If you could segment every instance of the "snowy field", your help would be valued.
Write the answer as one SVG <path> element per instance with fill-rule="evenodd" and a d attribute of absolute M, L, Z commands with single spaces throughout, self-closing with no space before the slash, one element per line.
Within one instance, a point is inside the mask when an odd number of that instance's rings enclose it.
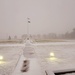
<path fill-rule="evenodd" d="M 0 62 L 0 75 L 10 75 L 12 73 L 16 66 L 20 57 L 22 53 L 22 47 L 15 47 L 9 46 L 5 47 L 7 46 L 1 47 L 0 45 L 0 56 L 3 56 L 4 59 L 1 61 Z"/>
<path fill-rule="evenodd" d="M 75 70 L 75 42 L 71 41 L 67 42 L 57 42 L 53 43 L 55 42 L 49 43 L 37 43 L 33 44 L 35 49 L 36 57 L 37 58 L 39 62 L 38 62 L 40 65 L 42 69 L 42 70 L 46 71 L 47 69 L 54 72 L 55 74 L 55 72 L 59 72 L 69 70 Z M 22 55 L 23 50 L 25 46 L 24 44 L 13 44 L 15 45 L 11 44 L 12 45 L 6 44 L 1 44 L 0 47 L 0 56 L 1 54 L 4 58 L 3 63 L 1 60 L 0 63 L 0 75 L 11 75 L 12 73 L 15 69 L 15 67 L 16 67 L 21 55 Z M 55 58 L 51 58 L 50 55 L 51 52 L 54 53 L 55 56 L 53 57 Z M 75 75 L 73 72 L 72 75 Z M 67 75 L 66 73 L 65 75 Z"/>
<path fill-rule="evenodd" d="M 72 71 L 72 70 L 75 71 L 75 42 L 70 42 L 72 41 L 68 42 L 62 42 L 58 43 L 60 42 L 52 43 L 48 43 L 42 44 L 44 43 L 38 44 L 37 43 L 36 50 L 35 48 L 37 55 L 37 56 L 39 59 L 40 62 L 41 60 L 41 65 L 42 69 L 46 70 L 47 69 L 48 69 L 54 72 L 55 73 L 59 72 Z M 54 53 L 55 56 L 54 57 L 50 57 L 50 53 Z M 72 75 L 75 75 L 73 72 Z M 71 75 L 69 74 L 64 74 L 67 75 Z"/>

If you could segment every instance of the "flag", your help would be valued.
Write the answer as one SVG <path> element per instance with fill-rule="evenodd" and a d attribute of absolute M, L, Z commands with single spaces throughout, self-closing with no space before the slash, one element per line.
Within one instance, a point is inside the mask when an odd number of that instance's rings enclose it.
<path fill-rule="evenodd" d="M 30 18 L 26 18 L 28 19 L 28 23 L 30 23 Z"/>

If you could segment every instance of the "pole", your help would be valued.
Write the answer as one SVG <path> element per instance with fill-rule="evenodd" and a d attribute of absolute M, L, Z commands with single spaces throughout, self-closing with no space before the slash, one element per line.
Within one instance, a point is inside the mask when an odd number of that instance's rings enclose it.
<path fill-rule="evenodd" d="M 29 29 L 28 18 L 27 19 L 27 40 L 29 37 Z"/>
<path fill-rule="evenodd" d="M 27 39 L 29 39 L 29 28 L 30 18 L 27 18 Z"/>

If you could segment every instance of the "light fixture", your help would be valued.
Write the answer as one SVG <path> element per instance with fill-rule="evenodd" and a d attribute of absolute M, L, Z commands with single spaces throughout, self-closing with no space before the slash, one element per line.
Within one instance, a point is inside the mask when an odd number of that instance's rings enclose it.
<path fill-rule="evenodd" d="M 58 59 L 55 57 L 50 57 L 51 62 L 52 61 L 56 61 Z"/>
<path fill-rule="evenodd" d="M 0 56 L 0 61 L 3 60 L 3 56 Z"/>
<path fill-rule="evenodd" d="M 52 61 L 56 61 L 57 59 L 55 56 L 54 52 L 50 52 L 50 58 L 48 60 Z"/>
<path fill-rule="evenodd" d="M 55 55 L 52 51 L 50 54 L 50 57 L 54 57 Z"/>

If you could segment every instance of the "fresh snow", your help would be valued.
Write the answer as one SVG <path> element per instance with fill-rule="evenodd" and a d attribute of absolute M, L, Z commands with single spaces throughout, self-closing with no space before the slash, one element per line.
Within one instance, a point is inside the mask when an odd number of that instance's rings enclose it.
<path fill-rule="evenodd" d="M 0 74 L 3 75 L 3 74 L 8 75 L 12 75 L 10 74 L 15 75 L 44 75 L 45 73 L 45 71 L 50 75 L 50 74 L 53 75 L 53 72 L 67 71 L 67 70 L 71 71 L 69 70 L 75 70 L 75 65 L 74 67 L 75 63 L 75 42 L 71 41 L 67 42 L 58 42 L 42 43 L 33 43 L 32 47 L 33 46 L 35 51 L 35 55 L 37 55 L 33 58 L 29 58 L 30 62 L 30 67 L 29 71 L 25 73 L 21 73 L 21 71 L 20 71 L 22 66 L 23 60 L 26 58 L 24 57 L 23 56 L 23 51 L 25 47 L 26 44 L 25 43 L 23 44 L 0 44 L 0 55 L 3 55 L 4 57 L 4 61 L 3 59 L 4 63 L 2 64 L 0 64 Z M 55 55 L 55 60 L 51 60 L 50 57 L 51 59 L 50 54 L 50 52 L 53 52 Z M 71 74 L 74 75 L 74 73 Z M 67 75 L 66 73 L 65 75 Z M 70 73 L 69 75 L 71 75 Z M 28 47 L 28 44 L 27 45 Z"/>
<path fill-rule="evenodd" d="M 23 55 L 21 57 L 17 65 L 17 67 L 16 67 L 15 71 L 12 73 L 12 75 L 44 75 L 42 74 L 41 67 L 39 66 L 38 61 L 36 58 L 30 58 L 28 59 L 30 61 L 30 64 L 29 64 L 29 70 L 27 72 L 21 72 L 21 69 L 23 64 L 23 60 L 25 60 L 25 59 Z M 26 59 L 27 59 L 27 58 Z"/>

